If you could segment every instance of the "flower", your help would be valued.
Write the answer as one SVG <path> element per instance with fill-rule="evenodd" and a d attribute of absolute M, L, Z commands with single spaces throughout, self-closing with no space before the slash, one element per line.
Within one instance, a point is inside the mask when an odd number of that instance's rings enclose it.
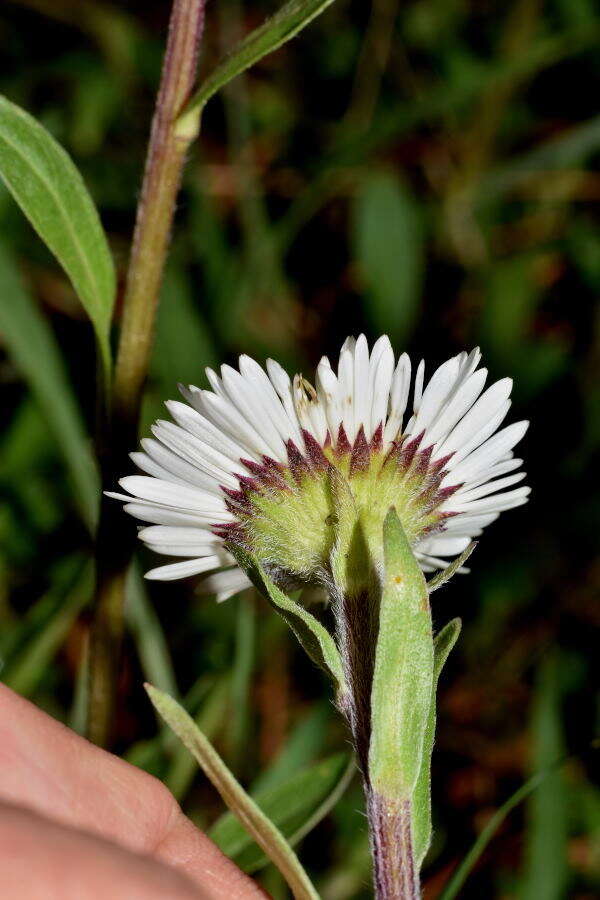
<path fill-rule="evenodd" d="M 326 356 L 318 364 L 314 387 L 299 374 L 292 380 L 277 362 L 268 359 L 265 370 L 249 356 L 240 357 L 238 370 L 224 364 L 219 375 L 207 368 L 211 390 L 179 386 L 187 403 L 169 401 L 166 405 L 175 422 L 159 421 L 152 427 L 154 438 L 142 440 L 142 451 L 130 455 L 144 475 L 129 475 L 119 482 L 130 495 L 109 493 L 125 503 L 125 511 L 148 524 L 138 535 L 154 552 L 186 559 L 150 570 L 145 577 L 164 581 L 208 572 L 201 589 L 224 600 L 250 584 L 225 545 L 238 542 L 256 555 L 277 580 L 300 584 L 324 578 L 335 538 L 336 514 L 332 468 L 349 484 L 357 516 L 367 535 L 378 533 L 389 507 L 394 505 L 424 572 L 443 568 L 504 510 L 526 503 L 529 487 L 515 485 L 525 477 L 512 451 L 529 426 L 523 421 L 498 430 L 509 410 L 512 381 L 505 377 L 484 390 L 488 370 L 479 367 L 481 351 L 463 352 L 441 365 L 424 385 L 424 361 L 417 368 L 411 393 L 411 361 L 405 352 L 396 362 L 388 336 L 379 337 L 370 352 L 365 336 L 343 343 L 336 374 Z"/>

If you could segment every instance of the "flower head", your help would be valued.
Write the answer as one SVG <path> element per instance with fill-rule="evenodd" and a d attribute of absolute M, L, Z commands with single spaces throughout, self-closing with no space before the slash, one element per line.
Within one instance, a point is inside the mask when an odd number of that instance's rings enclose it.
<path fill-rule="evenodd" d="M 423 361 L 412 378 L 410 357 L 403 353 L 396 362 L 389 339 L 384 335 L 369 349 L 365 336 L 345 340 L 336 373 L 325 356 L 318 365 L 314 386 L 298 374 L 292 381 L 278 363 L 268 359 L 265 370 L 249 356 L 241 356 L 238 370 L 223 365 L 220 377 L 209 369 L 207 374 L 212 390 L 179 387 L 188 404 L 172 400 L 166 404 L 175 422 L 159 421 L 153 427 L 154 438 L 142 440 L 143 452 L 132 453 L 133 462 L 146 474 L 124 477 L 119 483 L 130 495 L 110 494 L 125 502 L 125 511 L 150 525 L 141 529 L 138 536 L 157 553 L 186 559 L 150 570 L 148 578 L 167 580 L 208 572 L 203 588 L 223 600 L 250 584 L 225 546 L 228 542 L 246 547 L 282 581 L 303 583 L 326 578 L 338 514 L 334 481 L 339 475 L 349 487 L 356 515 L 367 534 L 380 530 L 387 511 L 394 506 L 424 572 L 442 568 L 504 510 L 526 503 L 529 487 L 514 487 L 524 476 L 512 450 L 528 428 L 525 421 L 498 430 L 510 407 L 511 378 L 502 379 L 484 390 L 487 370 L 479 367 L 480 350 L 459 354 L 438 367 L 425 386 Z"/>

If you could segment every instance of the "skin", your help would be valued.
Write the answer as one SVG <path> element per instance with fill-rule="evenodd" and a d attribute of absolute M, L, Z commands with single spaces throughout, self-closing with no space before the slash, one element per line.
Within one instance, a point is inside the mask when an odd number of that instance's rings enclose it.
<path fill-rule="evenodd" d="M 112 900 L 222 900 L 265 900 L 265 894 L 184 816 L 174 798 L 158 780 L 88 742 L 0 684 L 0 867 L 3 899 L 10 900 L 99 900 L 110 896 Z"/>

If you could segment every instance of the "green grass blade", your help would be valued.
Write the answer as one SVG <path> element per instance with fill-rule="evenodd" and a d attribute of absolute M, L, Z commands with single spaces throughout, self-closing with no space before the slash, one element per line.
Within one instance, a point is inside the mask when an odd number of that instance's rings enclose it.
<path fill-rule="evenodd" d="M 91 562 L 81 569 L 74 583 L 52 616 L 38 629 L 3 673 L 3 682 L 22 696 L 31 696 L 47 675 L 48 666 L 62 645 L 77 616 L 91 598 L 93 583 Z"/>
<path fill-rule="evenodd" d="M 240 820 L 264 852 L 283 874 L 296 900 L 318 900 L 318 896 L 295 854 L 274 824 L 269 820 L 236 780 L 210 743 L 183 708 L 172 698 L 150 685 L 145 686 L 153 704 L 160 714 L 191 752 L 224 801 Z"/>
<path fill-rule="evenodd" d="M 145 585 L 137 564 L 133 564 L 128 574 L 127 589 L 126 616 L 129 628 L 135 641 L 142 669 L 146 678 L 150 679 L 162 689 L 174 696 L 179 694 L 174 671 L 167 643 L 158 617 L 148 597 Z"/>
<path fill-rule="evenodd" d="M 559 900 L 568 895 L 567 886 L 569 871 L 567 856 L 567 824 L 569 800 L 563 775 L 560 771 L 554 771 L 531 797 L 528 805 L 525 873 L 518 896 L 524 900 L 536 900 L 542 896 L 545 900 Z M 560 682 L 557 656 L 551 656 L 545 659 L 539 670 L 532 715 L 533 759 L 535 769 L 539 771 L 546 768 L 565 751 L 560 705 Z"/>
<path fill-rule="evenodd" d="M 406 186 L 393 173 L 375 172 L 366 177 L 357 194 L 354 205 L 354 254 L 360 280 L 364 289 L 364 309 L 375 333 L 388 333 L 393 343 L 402 344 L 410 337 L 419 312 L 424 264 L 424 233 L 420 208 Z"/>
<path fill-rule="evenodd" d="M 96 520 L 99 496 L 99 477 L 79 410 L 75 402 L 67 373 L 52 331 L 23 285 L 14 263 L 2 245 L 0 246 L 0 325 L 8 350 L 36 398 L 70 471 L 76 500 L 86 523 L 91 530 Z"/>
<path fill-rule="evenodd" d="M 182 130 L 187 131 L 191 122 L 196 121 L 202 109 L 209 99 L 234 78 L 291 39 L 331 4 L 334 0 L 290 0 L 277 13 L 243 39 L 220 63 L 201 85 L 190 101 L 179 121 Z"/>
<path fill-rule="evenodd" d="M 0 174 L 14 198 L 41 238 L 64 268 L 94 326 L 106 375 L 110 372 L 110 352 L 108 338 L 116 287 L 114 265 L 97 211 L 78 170 L 66 152 L 34 118 L 4 97 L 0 97 Z"/>
<path fill-rule="evenodd" d="M 349 759 L 347 753 L 336 754 L 305 769 L 274 788 L 263 789 L 252 793 L 253 799 L 287 839 L 291 846 L 295 846 L 329 811 L 346 788 L 356 769 L 355 760 Z M 246 872 L 252 873 L 267 864 L 268 860 L 232 813 L 225 813 L 211 829 L 209 835 L 221 850 Z"/>

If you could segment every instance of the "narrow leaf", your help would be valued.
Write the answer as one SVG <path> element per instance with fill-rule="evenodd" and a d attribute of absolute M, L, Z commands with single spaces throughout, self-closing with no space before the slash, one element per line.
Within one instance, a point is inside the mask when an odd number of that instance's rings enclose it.
<path fill-rule="evenodd" d="M 391 508 L 386 518 L 383 531 L 384 553 L 384 576 L 371 698 L 371 739 L 369 749 L 369 778 L 374 791 L 387 799 L 411 799 L 418 778 L 431 705 L 434 673 L 434 656 L 431 617 L 425 580 L 395 510 Z"/>
<path fill-rule="evenodd" d="M 207 101 L 225 85 L 265 56 L 277 49 L 297 34 L 331 4 L 334 0 L 290 0 L 277 13 L 239 42 L 232 50 L 217 66 L 201 85 L 190 101 L 179 121 L 179 127 L 186 132 L 197 119 Z"/>
<path fill-rule="evenodd" d="M 350 777 L 356 770 L 355 763 L 344 753 L 339 753 L 297 773 L 288 780 L 274 788 L 259 791 L 251 795 L 263 812 L 281 831 L 292 847 L 327 814 L 339 796 L 339 785 L 347 786 Z M 267 859 L 232 813 L 226 813 L 215 824 L 208 834 L 226 855 L 245 871 L 251 873 L 267 864 Z"/>
<path fill-rule="evenodd" d="M 9 352 L 34 395 L 70 470 L 76 501 L 89 528 L 93 527 L 97 515 L 99 492 L 99 476 L 91 453 L 90 446 L 61 355 L 52 331 L 22 283 L 16 267 L 1 244 L 0 246 L 0 326 Z"/>
<path fill-rule="evenodd" d="M 156 709 L 193 755 L 226 804 L 232 810 L 268 857 L 284 876 L 296 900 L 318 900 L 318 896 L 295 854 L 275 825 L 269 820 L 236 780 L 207 739 L 184 709 L 172 698 L 150 685 L 146 685 L 147 692 Z"/>
<path fill-rule="evenodd" d="M 462 622 L 457 618 L 450 621 L 434 638 L 434 667 L 431 705 L 425 734 L 421 766 L 413 797 L 413 843 L 416 863 L 420 867 L 430 845 L 432 829 L 431 818 L 431 797 L 430 774 L 431 760 L 435 736 L 436 720 L 436 692 L 440 674 L 459 636 Z"/>
<path fill-rule="evenodd" d="M 477 545 L 476 541 L 470 543 L 463 553 L 451 562 L 449 566 L 439 572 L 427 582 L 427 589 L 430 594 L 434 591 L 441 587 L 457 572 L 470 556 Z"/>
<path fill-rule="evenodd" d="M 260 593 L 269 601 L 274 608 L 286 621 L 308 654 L 314 662 L 333 676 L 340 694 L 345 694 L 345 683 L 340 655 L 333 638 L 324 626 L 306 609 L 285 595 L 274 583 L 256 560 L 243 550 L 232 545 L 228 547 L 240 566 L 246 573 Z"/>
<path fill-rule="evenodd" d="M 63 266 L 94 326 L 105 367 L 108 373 L 109 349 L 108 336 L 115 295 L 115 273 L 112 259 L 98 214 L 80 174 L 68 154 L 34 118 L 4 97 L 0 97 L 0 174 L 14 198 L 41 238 Z"/>
<path fill-rule="evenodd" d="M 569 866 L 567 853 L 569 802 L 564 776 L 559 770 L 546 779 L 529 801 L 527 813 L 527 836 L 525 858 L 525 870 L 520 889 L 517 893 L 521 900 L 535 900 L 541 896 L 546 900 L 558 900 L 568 895 Z M 538 673 L 532 716 L 533 760 L 535 771 L 545 769 L 565 752 L 564 726 L 562 720 L 559 657 L 555 654 L 545 657 Z"/>
<path fill-rule="evenodd" d="M 493 814 L 467 854 L 456 869 L 450 880 L 439 895 L 438 900 L 453 900 L 458 896 L 471 872 L 498 829 L 511 811 L 530 795 L 540 784 L 565 761 L 561 760 L 550 768 L 536 774 L 527 781 Z"/>
<path fill-rule="evenodd" d="M 393 342 L 402 343 L 409 337 L 418 315 L 423 270 L 424 238 L 419 207 L 405 185 L 393 173 L 375 172 L 367 177 L 358 192 L 354 206 L 354 253 L 358 269 L 358 274 L 365 296 L 365 311 L 375 332 L 389 334 Z"/>

